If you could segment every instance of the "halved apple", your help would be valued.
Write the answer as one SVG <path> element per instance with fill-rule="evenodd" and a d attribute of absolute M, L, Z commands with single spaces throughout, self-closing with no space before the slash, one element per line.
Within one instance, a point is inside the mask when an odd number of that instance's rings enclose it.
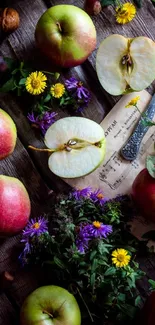
<path fill-rule="evenodd" d="M 93 121 L 86 118 L 78 117 L 66 117 L 55 122 L 47 131 L 45 135 L 45 143 L 47 147 L 55 151 L 50 155 L 48 163 L 50 170 L 55 174 L 63 178 L 74 178 L 83 176 L 90 173 L 94 170 L 100 165 L 104 158 L 105 154 L 105 141 L 104 130 L 100 125 Z"/>
<path fill-rule="evenodd" d="M 150 39 L 146 37 L 141 36 L 136 38 L 130 39 L 118 34 L 114 34 L 109 36 L 105 39 L 101 43 L 97 53 L 96 62 L 96 69 L 99 80 L 104 89 L 109 93 L 113 95 L 120 95 L 127 92 L 132 91 L 140 91 L 144 89 L 150 85 L 155 78 L 155 42 Z"/>
<path fill-rule="evenodd" d="M 46 146 L 50 149 L 39 149 L 29 145 L 29 148 L 39 151 L 45 151 L 50 153 L 48 164 L 51 171 L 55 174 L 63 178 L 74 178 L 83 176 L 90 173 L 98 167 L 104 159 L 106 146 L 104 132 L 103 128 L 95 122 L 86 118 L 80 117 L 67 117 L 59 120 L 49 127 L 45 135 L 45 139 L 44 139 Z"/>

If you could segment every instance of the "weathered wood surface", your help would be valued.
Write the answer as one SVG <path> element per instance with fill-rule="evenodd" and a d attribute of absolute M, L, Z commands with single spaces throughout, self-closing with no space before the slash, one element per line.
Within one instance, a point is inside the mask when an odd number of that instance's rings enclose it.
<path fill-rule="evenodd" d="M 0 94 L 0 107 L 8 112 L 13 118 L 17 126 L 18 132 L 18 140 L 16 148 L 12 156 L 0 162 L 0 174 L 3 174 L 17 177 L 24 183 L 30 195 L 32 206 L 32 217 L 40 215 L 47 207 L 49 188 L 58 192 L 68 190 L 68 186 L 61 180 L 55 176 L 48 170 L 47 163 L 47 155 L 34 152 L 28 150 L 28 144 L 32 144 L 36 146 L 43 146 L 43 139 L 35 129 L 31 128 L 26 116 L 26 102 L 12 94 L 6 95 Z M 91 90 L 92 96 L 92 100 L 89 106 L 82 115 L 100 123 L 119 98 L 108 95 L 100 85 L 96 75 L 95 66 L 96 51 L 101 41 L 110 34 L 117 33 L 131 37 L 143 35 L 147 36 L 155 40 L 155 9 L 150 0 L 143 0 L 143 7 L 139 9 L 136 18 L 129 24 L 123 26 L 116 24 L 114 14 L 114 9 L 110 6 L 104 9 L 97 17 L 92 17 L 97 31 L 97 48 L 85 63 L 78 67 L 63 71 L 62 74 L 62 79 L 70 76 L 74 76 L 82 80 L 87 87 Z M 20 15 L 21 21 L 20 27 L 15 32 L 8 36 L 1 35 L 1 42 L 0 51 L 3 55 L 17 58 L 21 60 L 29 58 L 37 63 L 41 68 L 44 63 L 39 52 L 35 47 L 34 34 L 35 27 L 38 20 L 42 13 L 50 6 L 62 3 L 76 5 L 83 8 L 83 0 L 74 1 L 56 0 L 6 0 L 2 2 L 3 7 L 11 6 L 17 9 Z M 21 304 L 28 293 L 38 286 L 39 278 L 35 272 L 31 271 L 27 272 L 19 268 L 17 257 L 21 249 L 20 239 L 20 235 L 6 239 L 2 239 L 0 243 L 0 273 L 6 270 L 15 273 L 15 279 L 11 287 L 0 292 L 0 325 L 17 325 L 19 320 L 19 312 Z M 155 259 L 147 260 L 149 259 L 138 258 L 142 269 L 147 272 L 147 277 L 155 278 Z M 139 282 L 138 288 L 144 300 L 147 293 L 146 277 Z M 58 114 L 59 118 L 70 114 L 71 113 L 58 110 Z M 155 89 L 155 83 L 149 89 L 149 93 L 153 93 Z M 51 68 L 48 62 L 47 69 Z"/>

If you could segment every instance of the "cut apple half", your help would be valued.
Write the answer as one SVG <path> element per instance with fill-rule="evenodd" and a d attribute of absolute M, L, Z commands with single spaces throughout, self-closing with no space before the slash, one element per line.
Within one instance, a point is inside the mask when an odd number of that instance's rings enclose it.
<path fill-rule="evenodd" d="M 99 80 L 104 89 L 109 93 L 113 95 L 120 95 L 127 92 L 132 91 L 140 91 L 148 87 L 152 83 L 155 78 L 155 42 L 150 39 L 146 37 L 141 36 L 136 38 L 130 39 L 118 34 L 114 34 L 109 36 L 105 39 L 101 43 L 97 53 L 96 62 L 96 69 Z"/>
<path fill-rule="evenodd" d="M 105 154 L 105 141 L 104 130 L 100 125 L 93 121 L 86 118 L 80 117 L 67 117 L 59 120 L 54 123 L 47 131 L 45 135 L 45 145 L 50 149 L 47 149 L 51 154 L 49 158 L 48 163 L 50 170 L 55 174 L 63 178 L 74 178 L 83 176 L 90 173 L 94 170 L 100 165 L 104 158 Z"/>

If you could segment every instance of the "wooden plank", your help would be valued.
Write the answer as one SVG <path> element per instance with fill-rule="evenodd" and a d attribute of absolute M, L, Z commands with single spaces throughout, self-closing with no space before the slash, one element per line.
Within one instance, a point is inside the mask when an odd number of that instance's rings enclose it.
<path fill-rule="evenodd" d="M 5 294 L 1 293 L 0 298 L 0 307 L 1 305 L 0 312 L 0 324 L 3 325 L 17 325 L 18 321 L 18 315 L 17 313 L 12 306 L 9 300 L 6 296 Z"/>

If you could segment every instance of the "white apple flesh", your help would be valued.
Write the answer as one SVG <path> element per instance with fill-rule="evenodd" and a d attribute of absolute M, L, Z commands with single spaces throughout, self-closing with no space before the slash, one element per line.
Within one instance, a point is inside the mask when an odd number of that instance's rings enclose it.
<path fill-rule="evenodd" d="M 20 325 L 81 325 L 81 315 L 79 307 L 76 300 L 74 296 L 65 289 L 54 285 L 50 285 L 48 286 L 44 286 L 39 288 L 34 291 L 27 297 L 22 306 L 20 316 Z"/>
<path fill-rule="evenodd" d="M 104 158 L 105 154 L 105 141 L 104 130 L 100 125 L 93 121 L 86 118 L 78 117 L 66 117 L 55 122 L 47 131 L 45 135 L 45 143 L 48 148 L 56 152 L 54 152 L 50 155 L 48 163 L 50 170 L 55 174 L 63 178 L 74 178 L 83 176 L 90 173 L 94 170 L 100 165 Z"/>
<path fill-rule="evenodd" d="M 155 78 L 155 42 L 148 38 L 143 36 L 131 39 L 125 37 L 117 34 L 113 34 L 106 38 L 100 45 L 99 49 L 97 53 L 96 62 L 96 69 L 99 80 L 104 89 L 109 93 L 113 95 L 120 95 L 128 91 L 140 91 L 148 87 L 152 83 Z"/>

